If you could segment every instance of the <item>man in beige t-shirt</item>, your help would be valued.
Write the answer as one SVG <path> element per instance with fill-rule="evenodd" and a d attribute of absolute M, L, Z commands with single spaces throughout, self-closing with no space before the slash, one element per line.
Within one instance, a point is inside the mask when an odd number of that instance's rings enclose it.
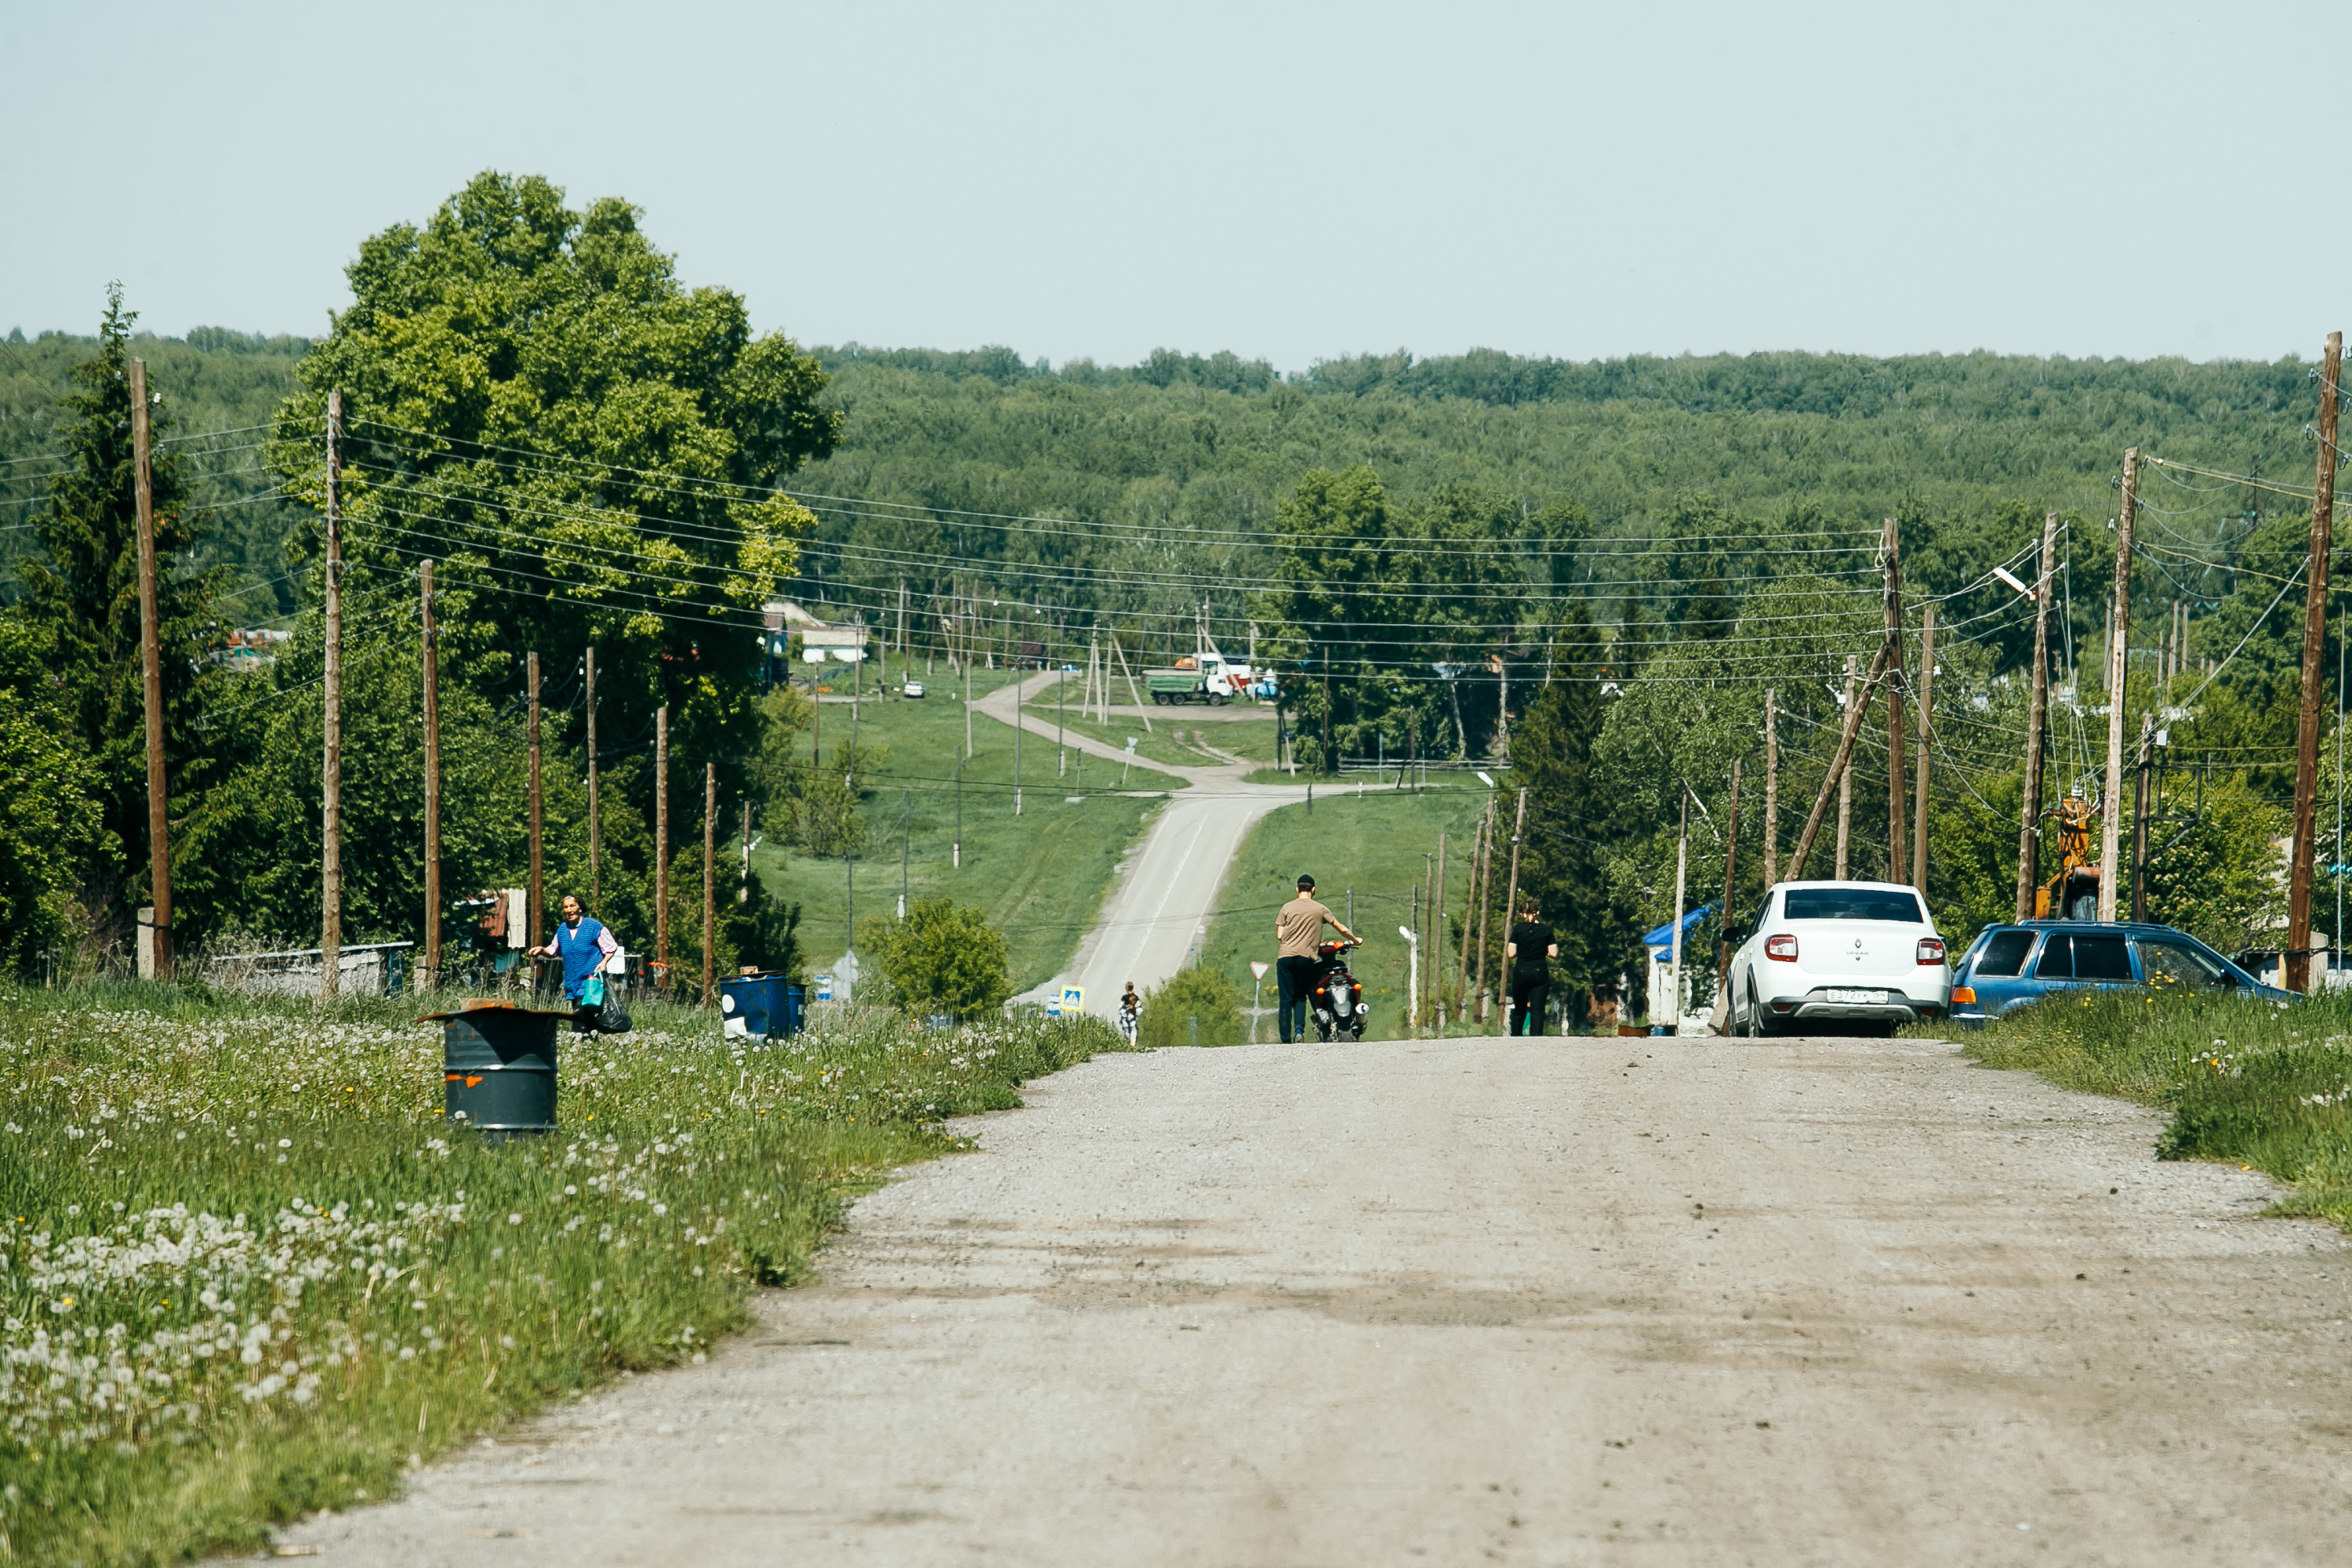
<path fill-rule="evenodd" d="M 1361 940 L 1313 897 L 1315 883 L 1311 876 L 1301 875 L 1297 880 L 1297 897 L 1279 907 L 1276 923 L 1279 946 L 1276 963 L 1279 1036 L 1284 1044 L 1306 1034 L 1307 1010 L 1318 963 L 1316 952 L 1322 929 L 1327 923 L 1351 941 Z"/>

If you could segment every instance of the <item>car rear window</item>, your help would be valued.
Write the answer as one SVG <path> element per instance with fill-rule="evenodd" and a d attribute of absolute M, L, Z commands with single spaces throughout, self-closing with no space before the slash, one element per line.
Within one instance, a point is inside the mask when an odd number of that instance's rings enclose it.
<path fill-rule="evenodd" d="M 2134 979 L 2125 938 L 2119 934 L 2056 932 L 2050 935 L 2035 970 L 2035 978 L 2090 981 L 2130 982 Z"/>
<path fill-rule="evenodd" d="M 1851 920 L 1891 921 L 1916 924 L 1926 923 L 1916 896 L 1906 891 L 1861 888 L 1790 889 L 1784 895 L 1783 918 L 1790 920 Z"/>
<path fill-rule="evenodd" d="M 1988 941 L 1973 967 L 1973 973 L 1979 976 L 2013 977 L 2020 975 L 2034 941 L 2034 933 L 2029 931 L 2008 931 L 1996 933 Z"/>

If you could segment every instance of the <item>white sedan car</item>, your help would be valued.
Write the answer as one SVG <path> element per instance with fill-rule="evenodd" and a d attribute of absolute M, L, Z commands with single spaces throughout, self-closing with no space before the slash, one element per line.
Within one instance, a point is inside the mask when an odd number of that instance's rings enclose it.
<path fill-rule="evenodd" d="M 1952 984 L 1945 947 L 1916 889 L 1885 882 L 1803 881 L 1775 885 L 1752 927 L 1733 933 L 1741 943 L 1730 964 L 1730 1025 L 1734 1033 L 1755 1038 L 1828 1021 L 1862 1023 L 1889 1036 L 1899 1025 L 1947 1015 Z"/>

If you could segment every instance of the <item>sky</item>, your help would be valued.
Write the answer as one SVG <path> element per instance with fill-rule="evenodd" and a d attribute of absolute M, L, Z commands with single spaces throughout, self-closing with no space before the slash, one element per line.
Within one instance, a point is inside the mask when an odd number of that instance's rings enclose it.
<path fill-rule="evenodd" d="M 624 196 L 689 282 L 740 290 L 758 324 L 813 343 L 1015 348 L 1028 357 L 1131 363 L 1158 347 L 1266 359 L 1286 371 L 1355 353 L 1477 348 L 1573 358 L 1790 349 L 1878 354 L 1977 350 L 2083 356 L 2308 357 L 2352 312 L 2352 205 L 2333 177 L 2352 108 L 2332 76 L 2352 45 L 2352 7 L 2310 4 L 1580 5 L 55 5 L 0 0 L 0 329 L 92 331 L 112 278 L 151 329 L 323 332 L 362 237 L 431 211 L 480 169 L 545 174 L 574 200 Z"/>

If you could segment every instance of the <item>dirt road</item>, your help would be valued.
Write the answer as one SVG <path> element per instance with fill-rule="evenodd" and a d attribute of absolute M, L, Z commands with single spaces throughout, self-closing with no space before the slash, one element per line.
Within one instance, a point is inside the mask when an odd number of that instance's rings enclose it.
<path fill-rule="evenodd" d="M 975 1122 L 983 1152 L 925 1166 L 861 1203 L 819 1286 L 762 1299 L 761 1329 L 698 1368 L 639 1379 L 423 1475 L 407 1501 L 289 1532 L 345 1564 L 1160 1563 L 2303 1563 L 2348 1561 L 2346 1243 L 2317 1224 L 2257 1219 L 2269 1184 L 2232 1169 L 2154 1163 L 2148 1113 L 1968 1065 L 1948 1046 L 1910 1042 L 1603 1040 L 1240 1048 L 1108 1058 L 1034 1088 L 1031 1108 Z"/>

